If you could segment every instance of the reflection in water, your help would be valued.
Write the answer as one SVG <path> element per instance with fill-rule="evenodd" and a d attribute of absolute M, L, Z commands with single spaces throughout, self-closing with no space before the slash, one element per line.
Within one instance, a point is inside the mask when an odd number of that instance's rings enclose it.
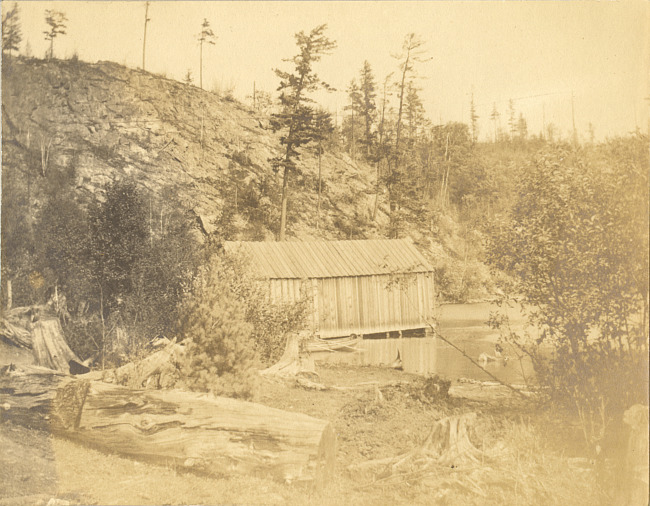
<path fill-rule="evenodd" d="M 492 329 L 487 324 L 490 314 L 498 309 L 496 305 L 488 303 L 476 303 L 474 304 L 448 304 L 440 307 L 438 332 L 444 337 L 477 361 L 480 355 L 496 356 L 495 347 L 500 335 L 498 330 Z M 493 379 L 449 345 L 439 339 L 437 346 L 437 373 L 453 380 L 463 377 L 488 381 Z M 488 361 L 480 364 L 489 372 L 501 380 L 510 383 L 524 383 L 526 378 L 533 377 L 532 366 L 529 359 L 518 360 L 519 352 L 508 344 L 503 344 L 502 356 L 509 360 Z M 526 321 L 517 308 L 507 310 L 511 325 L 514 331 L 524 330 Z"/>

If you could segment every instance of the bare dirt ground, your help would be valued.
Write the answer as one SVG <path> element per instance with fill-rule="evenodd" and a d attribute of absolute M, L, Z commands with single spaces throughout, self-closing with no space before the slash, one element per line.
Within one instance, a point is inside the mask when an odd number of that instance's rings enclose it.
<path fill-rule="evenodd" d="M 337 472 L 329 487 L 321 491 L 311 491 L 261 478 L 236 476 L 213 479 L 184 472 L 164 463 L 150 465 L 93 450 L 36 430 L 13 424 L 6 413 L 0 426 L 0 505 L 131 504 L 226 504 L 297 505 L 458 504 L 479 505 L 594 504 L 606 502 L 598 491 L 596 470 L 584 456 L 580 435 L 573 426 L 558 421 L 501 387 L 487 387 L 476 384 L 452 385 L 449 400 L 437 404 L 424 401 L 403 382 L 416 380 L 415 376 L 395 370 L 372 367 L 321 365 L 318 371 L 323 384 L 353 389 L 315 391 L 274 381 L 263 381 L 257 402 L 290 411 L 300 412 L 331 421 L 338 437 Z M 477 419 L 470 439 L 482 453 L 481 462 L 460 466 L 437 466 L 424 473 L 403 473 L 399 476 L 383 477 L 369 472 L 349 471 L 347 467 L 373 459 L 397 456 L 420 445 L 434 422 L 442 417 L 476 411 Z M 378 397 L 374 384 L 394 384 L 381 389 L 383 400 Z"/>

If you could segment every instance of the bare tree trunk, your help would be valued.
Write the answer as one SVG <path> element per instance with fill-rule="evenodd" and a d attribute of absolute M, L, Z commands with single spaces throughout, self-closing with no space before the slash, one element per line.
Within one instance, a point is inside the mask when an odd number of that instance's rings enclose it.
<path fill-rule="evenodd" d="M 12 302 L 13 304 L 12 295 L 12 281 L 11 279 L 7 279 L 7 285 L 6 283 L 7 291 L 7 304 L 6 309 L 9 310 L 12 308 Z"/>
<path fill-rule="evenodd" d="M 288 190 L 288 174 L 289 170 L 288 167 L 284 167 L 283 179 L 281 209 L 281 218 L 279 238 L 280 242 L 285 240 L 286 218 L 287 212 Z"/>
<path fill-rule="evenodd" d="M 321 198 L 322 185 L 321 166 L 321 153 L 322 147 L 319 141 L 318 154 L 318 187 L 317 210 L 317 220 L 316 227 L 318 231 L 320 227 Z"/>
<path fill-rule="evenodd" d="M 148 0 L 145 4 L 145 11 L 144 30 L 143 41 L 142 64 L 142 68 L 144 72 L 145 70 L 145 65 L 146 47 L 147 25 L 149 20 L 148 15 L 149 2 Z"/>
<path fill-rule="evenodd" d="M 203 67 L 202 62 L 202 55 L 203 41 L 201 38 L 200 43 L 200 88 L 203 89 L 202 84 L 202 71 Z"/>

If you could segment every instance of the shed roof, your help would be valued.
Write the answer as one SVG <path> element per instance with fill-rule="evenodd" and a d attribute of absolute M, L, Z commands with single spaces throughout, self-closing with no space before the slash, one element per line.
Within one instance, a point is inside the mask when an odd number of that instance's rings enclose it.
<path fill-rule="evenodd" d="M 388 240 L 381 240 L 302 241 L 262 242 L 225 242 L 224 247 L 227 252 L 242 252 L 249 256 L 254 267 L 265 277 L 277 279 L 344 277 L 368 275 L 391 274 L 409 272 L 430 272 L 434 270 L 409 239 Z"/>

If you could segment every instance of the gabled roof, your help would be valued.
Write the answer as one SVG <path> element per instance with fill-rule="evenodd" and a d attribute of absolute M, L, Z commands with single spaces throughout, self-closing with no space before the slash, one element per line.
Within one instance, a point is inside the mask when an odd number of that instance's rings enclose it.
<path fill-rule="evenodd" d="M 261 242 L 225 242 L 224 247 L 227 253 L 241 252 L 249 257 L 252 265 L 262 276 L 275 279 L 293 279 L 340 277 L 402 273 L 407 272 L 433 272 L 432 267 L 414 245 L 411 240 L 405 239 L 387 240 L 303 241 Z"/>

